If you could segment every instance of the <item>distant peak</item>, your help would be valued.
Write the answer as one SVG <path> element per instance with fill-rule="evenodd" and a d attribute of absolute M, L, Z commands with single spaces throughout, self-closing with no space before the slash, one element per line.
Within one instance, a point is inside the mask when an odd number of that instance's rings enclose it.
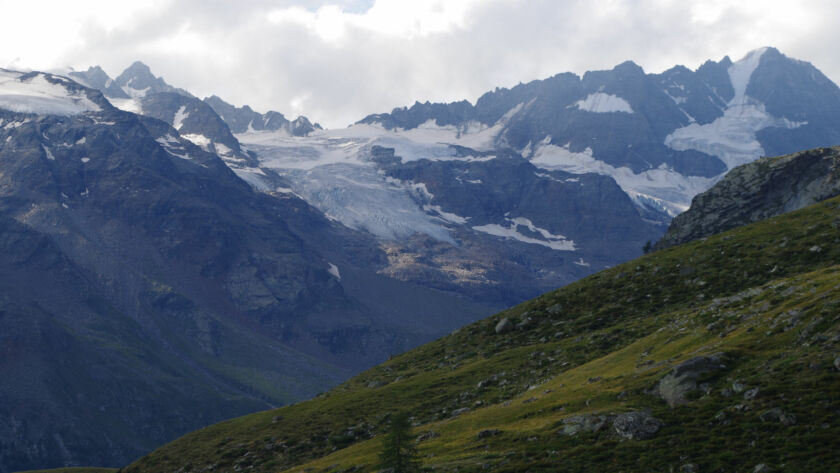
<path fill-rule="evenodd" d="M 150 67 L 140 61 L 136 61 L 127 68 L 121 74 L 118 79 L 126 80 L 130 78 L 147 79 L 153 80 L 158 78 L 152 73 Z"/>
<path fill-rule="evenodd" d="M 754 49 L 750 51 L 742 58 L 738 62 L 743 62 L 760 59 L 761 56 L 771 48 L 765 47 L 760 48 Z"/>
<path fill-rule="evenodd" d="M 151 73 L 151 71 L 149 67 L 144 63 L 138 60 L 138 61 L 133 62 L 126 70 L 146 71 L 147 72 Z"/>
<path fill-rule="evenodd" d="M 643 68 L 632 61 L 628 60 L 614 67 L 614 71 L 638 73 L 644 74 Z"/>

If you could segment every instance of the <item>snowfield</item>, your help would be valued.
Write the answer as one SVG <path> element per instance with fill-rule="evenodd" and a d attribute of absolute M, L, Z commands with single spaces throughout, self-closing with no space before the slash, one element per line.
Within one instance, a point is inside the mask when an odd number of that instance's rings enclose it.
<path fill-rule="evenodd" d="M 0 69 L 0 108 L 20 113 L 28 113 L 48 115 L 62 115 L 67 116 L 90 112 L 101 111 L 100 107 L 92 101 L 83 93 L 72 92 L 62 85 L 70 80 L 58 76 L 54 76 L 58 83 L 50 82 L 42 72 L 22 80 L 24 73 Z"/>
<path fill-rule="evenodd" d="M 576 102 L 574 105 L 578 109 L 595 113 L 610 113 L 614 112 L 629 113 L 633 113 L 632 106 L 624 99 L 615 95 L 598 92 L 589 95 L 584 99 Z"/>

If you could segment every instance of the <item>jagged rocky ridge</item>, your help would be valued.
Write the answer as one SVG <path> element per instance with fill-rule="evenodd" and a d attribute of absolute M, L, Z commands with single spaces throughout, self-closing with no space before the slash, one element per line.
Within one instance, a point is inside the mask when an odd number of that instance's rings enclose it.
<path fill-rule="evenodd" d="M 161 77 L 155 76 L 146 64 L 136 61 L 125 70 L 115 79 L 111 79 L 100 66 L 92 66 L 86 71 L 69 71 L 68 76 L 89 87 L 99 90 L 108 98 L 118 100 L 117 104 L 133 111 L 148 111 L 154 114 L 161 114 L 162 110 L 158 109 L 154 103 L 126 104 L 120 100 L 148 98 L 154 94 L 169 93 L 176 94 L 189 98 L 196 99 L 189 91 L 171 86 Z M 294 136 L 304 136 L 322 127 L 318 124 L 312 124 L 307 117 L 301 116 L 292 121 L 287 120 L 282 113 L 272 111 L 262 114 L 256 112 L 247 105 L 237 108 L 214 95 L 202 101 L 210 106 L 227 125 L 232 133 L 241 133 L 247 131 L 273 131 L 282 130 Z"/>
<path fill-rule="evenodd" d="M 272 111 L 262 114 L 254 111 L 247 105 L 238 108 L 224 101 L 218 97 L 213 95 L 204 99 L 229 126 L 233 133 L 242 133 L 250 131 L 272 131 L 283 130 L 293 136 L 305 136 L 314 131 L 323 129 L 318 123 L 313 124 L 303 115 L 290 122 L 282 113 Z"/>
<path fill-rule="evenodd" d="M 755 162 L 743 165 L 729 172 L 722 180 L 709 190 L 695 197 L 691 208 L 674 219 L 665 235 L 654 247 L 659 249 L 706 237 L 740 226 L 799 209 L 840 194 L 840 147 L 814 149 L 781 157 L 763 158 Z"/>

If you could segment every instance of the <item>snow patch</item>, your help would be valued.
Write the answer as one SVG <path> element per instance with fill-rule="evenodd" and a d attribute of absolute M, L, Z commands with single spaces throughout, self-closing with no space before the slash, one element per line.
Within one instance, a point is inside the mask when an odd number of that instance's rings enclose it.
<path fill-rule="evenodd" d="M 217 154 L 221 156 L 227 156 L 225 157 L 233 156 L 234 154 L 232 149 L 221 143 L 214 143 L 214 147 Z"/>
<path fill-rule="evenodd" d="M 200 147 L 206 151 L 210 151 L 210 146 L 212 142 L 210 138 L 200 134 L 183 134 L 182 137 L 190 141 Z"/>
<path fill-rule="evenodd" d="M 531 160 L 532 164 L 542 169 L 563 171 L 574 174 L 595 173 L 612 177 L 621 188 L 639 205 L 643 204 L 647 197 L 657 199 L 670 216 L 674 216 L 686 210 L 690 204 L 693 196 L 710 188 L 720 177 L 706 178 L 694 176 L 685 176 L 665 166 L 636 174 L 628 167 L 616 167 L 594 158 L 591 148 L 587 148 L 582 152 L 572 152 L 568 143 L 562 147 L 544 143 L 536 148 Z"/>
<path fill-rule="evenodd" d="M 444 211 L 442 209 L 439 205 L 433 205 L 427 204 L 422 207 L 424 211 L 428 213 L 432 213 L 436 214 L 445 221 L 458 224 L 464 224 L 468 222 L 469 217 L 463 217 L 456 214 Z"/>
<path fill-rule="evenodd" d="M 138 89 L 130 87 L 130 83 L 134 80 L 130 80 L 128 85 L 121 87 L 124 92 L 132 98 L 144 98 L 150 89 L 150 86 L 143 89 Z"/>
<path fill-rule="evenodd" d="M 186 112 L 186 105 L 182 105 L 176 112 L 173 118 L 173 126 L 176 130 L 180 130 L 183 125 L 184 120 L 189 117 L 189 112 Z"/>
<path fill-rule="evenodd" d="M 112 105 L 121 110 L 137 114 L 141 114 L 143 113 L 141 101 L 135 98 L 123 99 L 117 99 L 111 98 L 109 100 Z"/>
<path fill-rule="evenodd" d="M 82 157 L 81 160 L 82 163 L 88 163 L 90 160 L 90 158 L 86 157 Z"/>
<path fill-rule="evenodd" d="M 336 265 L 332 263 L 327 263 L 329 264 L 329 266 L 327 271 L 338 280 L 340 281 L 341 279 L 340 271 Z"/>
<path fill-rule="evenodd" d="M 610 113 L 614 112 L 633 113 L 631 106 L 626 100 L 618 96 L 601 92 L 589 94 L 585 99 L 576 102 L 574 106 L 580 110 L 598 113 Z"/>
<path fill-rule="evenodd" d="M 518 217 L 513 219 L 505 218 L 507 226 L 495 224 L 490 224 L 472 227 L 473 230 L 508 239 L 513 239 L 524 243 L 535 244 L 547 247 L 553 250 L 564 251 L 575 251 L 575 245 L 573 241 L 568 239 L 562 235 L 555 235 L 544 229 L 535 226 L 529 219 L 522 217 Z M 539 239 L 520 233 L 518 228 L 521 226 L 526 227 L 530 232 L 540 234 L 545 240 Z"/>
<path fill-rule="evenodd" d="M 55 160 L 55 158 L 50 149 L 47 147 L 43 145 L 42 146 L 45 152 L 47 159 L 51 160 Z"/>

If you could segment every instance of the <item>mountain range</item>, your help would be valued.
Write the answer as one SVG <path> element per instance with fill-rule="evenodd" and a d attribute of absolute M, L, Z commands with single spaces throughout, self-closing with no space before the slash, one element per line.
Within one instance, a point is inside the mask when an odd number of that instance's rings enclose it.
<path fill-rule="evenodd" d="M 0 333 L 7 351 L 0 369 L 0 415 L 11 420 L 0 431 L 0 472 L 33 467 L 92 464 L 117 467 L 184 433 L 226 418 L 311 397 L 375 363 L 490 314 L 639 255 L 645 242 L 659 240 L 673 216 L 686 209 L 694 196 L 718 182 L 726 171 L 765 155 L 836 144 L 840 89 L 812 66 L 765 47 L 738 61 L 708 62 L 694 72 L 680 66 L 660 74 L 647 74 L 632 62 L 581 76 L 566 74 L 484 94 L 476 103 L 421 104 L 369 116 L 343 130 L 325 130 L 303 117 L 290 121 L 278 112 L 259 113 L 247 106 L 236 107 L 215 96 L 202 100 L 168 83 L 137 62 L 113 80 L 99 67 L 60 75 L 0 70 L 0 204 L 2 259 Z"/>

